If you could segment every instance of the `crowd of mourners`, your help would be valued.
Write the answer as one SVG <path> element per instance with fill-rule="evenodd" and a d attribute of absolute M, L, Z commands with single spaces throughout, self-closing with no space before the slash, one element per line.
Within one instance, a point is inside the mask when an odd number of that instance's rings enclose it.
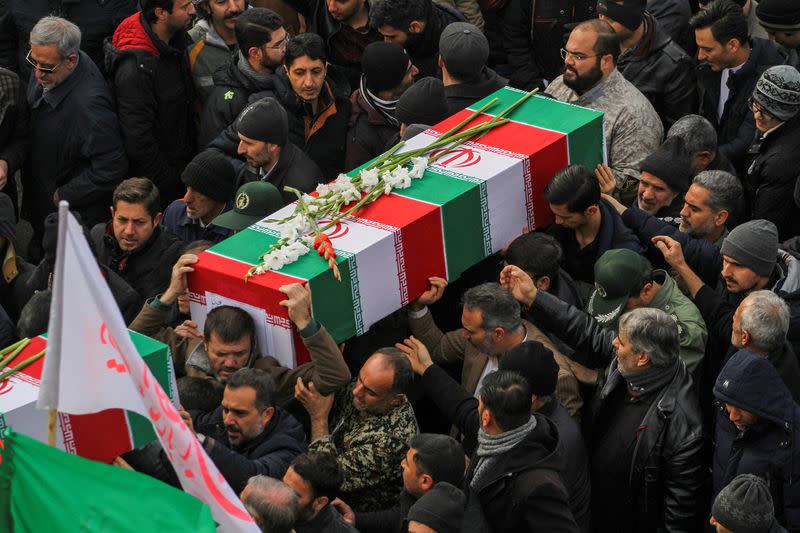
<path fill-rule="evenodd" d="M 168 344 L 178 379 L 182 417 L 264 532 L 718 532 L 751 533 L 800 531 L 800 62 L 800 2 L 788 0 L 448 0 L 5 0 L 0 12 L 0 346 L 46 331 L 56 251 L 59 202 L 65 199 L 81 225 L 129 328 Z M 555 218 L 552 225 L 525 232 L 454 281 L 430 276 L 428 291 L 363 334 L 339 345 L 311 313 L 311 291 L 301 284 L 283 285 L 284 305 L 311 359 L 289 369 L 256 344 L 255 323 L 244 309 L 222 305 L 209 312 L 201 330 L 190 314 L 187 280 L 199 253 L 293 201 L 293 189 L 306 193 L 506 86 L 603 112 L 606 161 L 593 168 L 572 164 L 558 171 L 542 192 Z M 160 445 L 152 443 L 114 461 L 180 488 L 176 474 Z"/>

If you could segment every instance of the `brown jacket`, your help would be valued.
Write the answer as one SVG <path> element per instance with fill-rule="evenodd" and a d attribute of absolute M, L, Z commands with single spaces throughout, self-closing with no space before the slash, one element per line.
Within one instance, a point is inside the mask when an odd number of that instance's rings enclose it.
<path fill-rule="evenodd" d="M 257 356 L 253 367 L 265 370 L 271 374 L 276 384 L 275 404 L 279 406 L 284 406 L 293 399 L 296 380 L 301 377 L 307 382 L 312 381 L 321 393 L 326 395 L 347 385 L 351 379 L 351 375 L 342 355 L 333 339 L 321 324 L 320 329 L 310 337 L 302 339 L 311 356 L 311 362 L 305 363 L 293 369 L 281 366 L 275 358 L 268 356 L 263 357 Z M 146 303 L 130 326 L 131 330 L 151 337 L 168 345 L 171 351 L 176 373 L 179 377 L 184 375 L 212 380 L 222 386 L 213 374 L 193 364 L 186 363 L 194 352 L 195 358 L 207 358 L 203 344 L 199 339 L 181 337 L 171 328 L 162 326 L 168 311 L 155 309 Z"/>
<path fill-rule="evenodd" d="M 431 357 L 435 363 L 455 363 L 463 361 L 463 366 L 461 383 L 471 394 L 475 393 L 481 375 L 488 361 L 488 356 L 473 346 L 463 335 L 460 329 L 445 334 L 436 325 L 430 312 L 419 318 L 409 318 L 409 323 L 412 334 L 420 340 L 430 351 Z M 570 370 L 565 357 L 545 335 L 541 330 L 527 320 L 523 320 L 528 340 L 539 342 L 552 351 L 559 367 L 559 371 L 555 394 L 567 410 L 571 416 L 577 416 L 583 404 L 579 391 L 579 383 Z"/>

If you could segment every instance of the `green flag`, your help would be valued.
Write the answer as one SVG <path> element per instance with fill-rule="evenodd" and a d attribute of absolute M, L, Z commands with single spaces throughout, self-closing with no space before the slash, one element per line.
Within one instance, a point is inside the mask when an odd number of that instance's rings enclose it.
<path fill-rule="evenodd" d="M 92 461 L 57 450 L 6 428 L 1 434 L 0 447 L 0 531 L 20 533 L 35 532 L 139 532 L 155 531 L 212 533 L 217 530 L 208 507 L 193 496 L 139 473 Z"/>

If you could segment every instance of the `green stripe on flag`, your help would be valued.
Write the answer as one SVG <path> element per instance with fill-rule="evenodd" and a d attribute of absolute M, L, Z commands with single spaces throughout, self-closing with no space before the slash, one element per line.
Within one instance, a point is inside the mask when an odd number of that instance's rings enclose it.
<path fill-rule="evenodd" d="M 130 336 L 137 350 L 144 360 L 156 379 L 171 399 L 175 393 L 171 389 L 171 382 L 169 374 L 170 355 L 168 347 L 164 344 L 146 336 L 130 331 Z M 157 439 L 152 422 L 147 418 L 133 412 L 126 411 L 132 444 L 134 448 L 141 446 Z"/>
<path fill-rule="evenodd" d="M 341 281 L 337 281 L 330 270 L 326 268 L 324 273 L 313 277 L 309 282 L 312 295 L 312 312 L 315 319 L 324 324 L 333 338 L 338 342 L 342 342 L 364 332 L 364 324 L 361 309 L 361 299 L 358 283 L 358 274 L 355 255 L 337 249 L 337 262 L 341 277 Z M 325 265 L 315 252 L 311 252 L 313 261 Z M 350 302 L 349 306 L 343 302 Z M 289 265 L 285 270 L 294 265 Z"/>

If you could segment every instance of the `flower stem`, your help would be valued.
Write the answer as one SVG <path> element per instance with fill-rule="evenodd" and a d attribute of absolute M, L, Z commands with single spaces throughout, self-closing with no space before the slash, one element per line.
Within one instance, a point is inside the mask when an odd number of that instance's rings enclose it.
<path fill-rule="evenodd" d="M 25 368 L 33 363 L 42 357 L 46 353 L 46 348 L 37 354 L 23 361 L 17 365 L 4 372 L 0 376 L 0 383 L 8 378 L 14 373 Z"/>
<path fill-rule="evenodd" d="M 0 370 L 6 367 L 30 342 L 30 338 L 26 338 L 5 349 L 3 355 L 8 354 L 0 362 Z"/>
<path fill-rule="evenodd" d="M 527 93 L 519 99 L 493 118 L 490 122 L 498 121 L 515 110 L 518 107 L 539 91 L 539 88 L 537 87 Z M 485 132 L 479 137 L 475 140 L 479 140 L 489 132 Z"/>

